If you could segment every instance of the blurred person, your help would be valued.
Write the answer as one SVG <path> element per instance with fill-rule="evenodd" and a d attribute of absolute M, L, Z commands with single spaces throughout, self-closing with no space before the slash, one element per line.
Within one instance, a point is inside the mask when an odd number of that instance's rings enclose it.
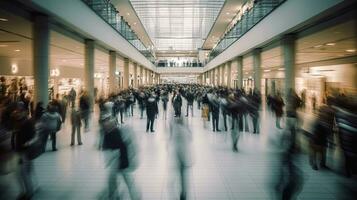
<path fill-rule="evenodd" d="M 105 110 L 100 121 L 101 127 L 101 137 L 103 137 L 101 146 L 105 154 L 106 164 L 109 169 L 108 173 L 107 186 L 107 191 L 101 194 L 100 199 L 121 199 L 121 194 L 118 193 L 118 188 L 120 184 L 117 180 L 118 174 L 122 176 L 125 183 L 129 191 L 130 199 L 135 200 L 141 199 L 141 195 L 138 189 L 134 183 L 134 179 L 131 174 L 132 171 L 136 169 L 138 164 L 137 153 L 137 147 L 134 137 L 133 139 L 134 134 L 131 128 L 126 126 L 119 129 L 117 121 L 110 112 L 111 108 L 110 109 L 111 105 L 105 103 Z"/>
<path fill-rule="evenodd" d="M 42 115 L 40 119 L 41 127 L 42 130 L 44 135 L 44 143 L 47 144 L 48 136 L 50 136 L 52 141 L 52 151 L 57 151 L 56 144 L 56 133 L 60 130 L 62 122 L 61 119 L 60 115 L 56 112 L 56 109 L 54 105 L 50 104 L 47 107 L 47 111 Z M 46 144 L 45 147 L 46 149 Z"/>
<path fill-rule="evenodd" d="M 155 118 L 158 113 L 158 106 L 155 97 L 154 93 L 151 93 L 149 97 L 146 102 L 146 109 L 147 119 L 146 132 L 148 132 L 150 127 L 150 131 L 153 132 L 154 132 L 154 129 L 153 129 Z"/>
<path fill-rule="evenodd" d="M 187 100 L 186 111 L 186 117 L 188 117 L 189 110 L 191 110 L 191 114 L 193 117 L 193 109 L 194 95 L 191 90 L 188 90 L 186 94 L 185 93 L 186 102 Z"/>
<path fill-rule="evenodd" d="M 12 114 L 12 119 L 14 122 L 14 126 L 13 133 L 15 136 L 15 151 L 19 153 L 20 159 L 20 166 L 16 174 L 22 191 L 18 199 L 31 199 L 35 191 L 33 180 L 33 164 L 31 160 L 27 155 L 27 150 L 26 143 L 30 141 L 35 135 L 35 128 L 34 121 L 29 117 L 23 102 L 18 102 L 16 110 Z"/>
<path fill-rule="evenodd" d="M 286 120 L 286 126 L 283 132 L 283 136 L 281 142 L 283 151 L 280 158 L 280 172 L 278 182 L 275 189 L 280 197 L 278 199 L 288 200 L 291 199 L 295 199 L 302 189 L 303 183 L 303 172 L 298 168 L 297 163 L 297 159 L 298 149 L 297 142 L 298 120 L 297 110 L 301 105 L 301 101 L 293 89 L 290 89 L 287 97 Z"/>
<path fill-rule="evenodd" d="M 314 112 L 315 112 L 317 108 L 317 100 L 316 95 L 314 92 L 311 98 L 311 100 L 313 111 Z"/>
<path fill-rule="evenodd" d="M 228 130 L 227 123 L 227 116 L 229 112 L 227 107 L 228 105 L 227 98 L 227 94 L 225 93 L 224 95 L 223 93 L 219 99 L 220 103 L 220 106 L 222 110 L 223 122 L 225 130 L 226 131 Z"/>
<path fill-rule="evenodd" d="M 249 98 L 249 102 L 251 106 L 250 107 L 250 116 L 252 117 L 253 125 L 253 134 L 258 133 L 260 132 L 259 123 L 259 111 L 261 103 L 261 97 L 260 92 L 254 89 L 253 93 L 251 94 Z"/>
<path fill-rule="evenodd" d="M 164 92 L 162 92 L 161 98 L 163 107 L 163 111 L 164 119 L 168 118 L 167 117 L 167 103 L 169 100 L 168 94 L 165 90 Z"/>
<path fill-rule="evenodd" d="M 181 114 L 182 100 L 181 95 L 179 91 L 176 91 L 176 92 L 173 97 L 172 100 L 173 105 L 175 113 L 176 118 L 177 117 L 181 116 Z"/>
<path fill-rule="evenodd" d="M 276 117 L 276 123 L 275 123 L 277 128 L 280 129 L 281 129 L 281 125 L 280 122 L 283 115 L 283 109 L 284 105 L 285 105 L 283 100 L 279 91 L 278 91 L 274 97 L 273 96 L 272 103 L 272 109 Z"/>
<path fill-rule="evenodd" d="M 81 118 L 84 122 L 84 128 L 85 132 L 88 132 L 89 130 L 89 121 L 91 109 L 91 102 L 90 97 L 89 97 L 87 92 L 85 91 L 84 90 L 81 96 L 80 95 L 79 104 L 79 109 L 81 114 Z"/>
<path fill-rule="evenodd" d="M 34 117 L 35 121 L 38 121 L 42 116 L 45 112 L 45 108 L 44 107 L 43 102 L 38 102 L 35 109 L 34 113 Z"/>
<path fill-rule="evenodd" d="M 141 91 L 138 96 L 137 99 L 138 97 L 138 102 L 140 110 L 140 117 L 142 120 L 143 116 L 143 115 L 145 107 L 145 100 L 146 98 L 144 92 Z"/>
<path fill-rule="evenodd" d="M 76 107 L 72 107 L 71 110 L 71 123 L 72 127 L 71 138 L 71 144 L 69 145 L 73 146 L 75 143 L 75 137 L 77 131 L 77 139 L 78 145 L 82 145 L 83 144 L 81 138 L 81 116 L 79 111 L 74 108 Z"/>
<path fill-rule="evenodd" d="M 76 96 L 76 92 L 73 87 L 72 87 L 70 91 L 69 92 L 68 96 L 70 103 L 71 107 L 74 107 L 75 105 Z"/>
<path fill-rule="evenodd" d="M 208 97 L 210 105 L 210 109 L 212 116 L 212 123 L 213 131 L 216 132 L 214 131 L 220 132 L 221 130 L 219 128 L 219 118 L 220 108 L 219 101 L 218 97 L 216 93 L 215 93 L 208 95 Z"/>
<path fill-rule="evenodd" d="M 173 143 L 174 153 L 174 157 L 176 160 L 176 164 L 179 172 L 180 194 L 180 200 L 187 200 L 188 185 L 189 187 L 188 181 L 189 175 L 188 170 L 192 165 L 193 161 L 191 155 L 191 148 L 192 132 L 184 122 L 182 116 L 177 116 L 172 119 L 170 123 L 170 138 Z"/>
<path fill-rule="evenodd" d="M 309 159 L 312 169 L 317 170 L 318 170 L 318 166 L 316 163 L 317 159 L 317 155 L 320 154 L 320 157 L 319 162 L 320 168 L 326 168 L 326 156 L 327 138 L 333 134 L 334 119 L 334 115 L 335 111 L 331 105 L 331 99 L 327 97 L 326 103 L 321 106 L 318 111 L 318 115 L 314 125 L 313 130 L 312 137 L 310 141 L 310 152 Z"/>
<path fill-rule="evenodd" d="M 7 90 L 6 79 L 4 76 L 1 76 L 0 79 L 0 101 L 4 100 L 2 99 L 5 98 Z"/>

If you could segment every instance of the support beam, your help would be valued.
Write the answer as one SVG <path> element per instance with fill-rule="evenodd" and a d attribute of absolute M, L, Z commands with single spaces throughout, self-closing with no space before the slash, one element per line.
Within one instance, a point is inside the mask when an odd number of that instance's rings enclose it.
<path fill-rule="evenodd" d="M 232 82 L 231 84 L 232 80 L 231 82 L 231 76 L 232 72 L 231 67 L 232 62 L 230 61 L 228 61 L 226 65 L 226 70 L 225 70 L 227 75 L 227 79 L 226 86 L 229 88 L 231 88 Z"/>
<path fill-rule="evenodd" d="M 124 64 L 123 79 L 123 89 L 128 89 L 129 85 L 129 60 L 128 58 L 124 58 Z"/>
<path fill-rule="evenodd" d="M 35 106 L 38 102 L 42 102 L 45 107 L 47 106 L 49 97 L 48 94 L 48 87 L 49 65 L 49 41 L 50 37 L 49 30 L 49 20 L 47 16 L 40 15 L 35 17 L 33 25 L 33 55 L 34 77 L 34 98 Z"/>
<path fill-rule="evenodd" d="M 117 91 L 117 87 L 115 79 L 116 65 L 116 52 L 114 51 L 110 51 L 109 54 L 109 94 L 114 93 Z"/>
<path fill-rule="evenodd" d="M 296 90 L 295 89 L 295 36 L 293 35 L 285 35 L 282 40 L 283 59 L 285 75 L 285 85 L 284 94 L 286 98 L 290 89 Z"/>
<path fill-rule="evenodd" d="M 136 63 L 134 63 L 134 76 L 133 74 L 134 78 L 134 83 L 133 87 L 137 88 L 139 84 L 138 83 L 138 64 Z"/>
<path fill-rule="evenodd" d="M 85 90 L 87 91 L 89 98 L 91 102 L 91 106 L 93 106 L 94 100 L 94 64 L 95 48 L 95 44 L 93 40 L 85 40 L 85 67 L 84 72 L 85 70 L 84 82 Z"/>
<path fill-rule="evenodd" d="M 253 60 L 254 78 L 254 89 L 261 91 L 261 49 L 254 49 L 253 52 Z"/>
<path fill-rule="evenodd" d="M 240 56 L 236 58 L 237 64 L 237 86 L 239 89 L 243 88 L 243 60 L 242 56 Z"/>

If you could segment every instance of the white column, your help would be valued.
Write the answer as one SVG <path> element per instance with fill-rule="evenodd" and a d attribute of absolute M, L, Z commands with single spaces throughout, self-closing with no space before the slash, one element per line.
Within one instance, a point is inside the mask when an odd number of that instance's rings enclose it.
<path fill-rule="evenodd" d="M 109 92 L 110 94 L 115 92 L 117 91 L 117 87 L 115 79 L 116 65 L 116 52 L 114 51 L 110 51 L 109 54 Z"/>
<path fill-rule="evenodd" d="M 91 105 L 93 105 L 94 99 L 94 64 L 95 48 L 95 44 L 93 40 L 86 40 L 85 43 L 85 70 L 84 83 L 85 89 L 87 92 L 91 102 Z"/>
<path fill-rule="evenodd" d="M 48 87 L 49 65 L 49 41 L 50 37 L 49 30 L 49 22 L 47 16 L 35 16 L 33 27 L 33 56 L 34 78 L 34 101 L 35 105 L 39 102 L 43 102 L 43 106 L 47 106 L 49 97 L 48 96 Z"/>
<path fill-rule="evenodd" d="M 283 37 L 282 42 L 283 58 L 285 73 L 285 92 L 284 90 L 285 97 L 287 96 L 290 89 L 294 89 L 295 91 L 295 39 L 294 35 L 287 35 Z"/>
<path fill-rule="evenodd" d="M 230 61 L 228 61 L 226 65 L 226 70 L 225 70 L 227 74 L 227 79 L 226 86 L 229 88 L 231 88 L 231 76 L 232 72 L 231 67 L 232 62 Z"/>
<path fill-rule="evenodd" d="M 240 90 L 243 86 L 243 60 L 242 56 L 240 56 L 236 58 L 237 62 L 237 86 Z"/>
<path fill-rule="evenodd" d="M 258 90 L 259 91 L 261 91 L 261 49 L 254 49 L 253 52 L 253 60 L 254 78 L 254 88 Z"/>
<path fill-rule="evenodd" d="M 129 86 L 129 60 L 128 58 L 124 58 L 124 63 L 123 78 L 123 89 L 127 89 Z"/>
<path fill-rule="evenodd" d="M 137 79 L 138 73 L 138 67 L 137 63 L 134 63 L 134 76 L 133 74 L 134 78 L 134 82 L 133 87 L 137 88 L 138 86 L 138 77 Z"/>

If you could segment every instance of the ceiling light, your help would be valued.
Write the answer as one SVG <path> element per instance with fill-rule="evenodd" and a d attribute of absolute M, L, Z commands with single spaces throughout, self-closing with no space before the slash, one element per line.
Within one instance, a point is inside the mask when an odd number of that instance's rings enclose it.
<path fill-rule="evenodd" d="M 0 47 L 7 47 L 9 45 L 1 44 Z"/>
<path fill-rule="evenodd" d="M 327 43 L 326 46 L 335 46 L 337 44 L 335 43 Z"/>
<path fill-rule="evenodd" d="M 131 13 L 127 13 L 128 17 L 130 14 Z"/>
<path fill-rule="evenodd" d="M 138 23 L 135 22 L 132 24 L 136 25 Z"/>
<path fill-rule="evenodd" d="M 0 18 L 0 21 L 7 22 L 9 20 L 5 18 Z"/>
<path fill-rule="evenodd" d="M 324 45 L 318 45 L 314 46 L 314 48 L 319 48 L 323 46 Z"/>
<path fill-rule="evenodd" d="M 15 49 L 17 50 L 13 50 L 16 52 L 22 51 L 19 49 Z"/>
<path fill-rule="evenodd" d="M 271 70 L 270 69 L 266 69 L 266 70 L 263 71 L 265 72 L 270 72 Z"/>
<path fill-rule="evenodd" d="M 225 14 L 229 15 L 231 13 L 228 12 Z"/>
<path fill-rule="evenodd" d="M 351 53 L 357 52 L 356 51 L 356 49 L 348 49 L 344 51 Z"/>
<path fill-rule="evenodd" d="M 280 71 L 284 71 L 286 69 L 282 68 L 277 69 Z"/>

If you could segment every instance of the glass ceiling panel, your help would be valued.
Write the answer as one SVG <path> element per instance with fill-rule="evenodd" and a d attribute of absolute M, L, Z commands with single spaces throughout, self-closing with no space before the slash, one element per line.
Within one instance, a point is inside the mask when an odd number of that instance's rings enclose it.
<path fill-rule="evenodd" d="M 130 0 L 131 3 L 141 21 L 154 44 L 156 50 L 196 50 L 201 47 L 216 19 L 225 1 L 226 0 Z"/>

